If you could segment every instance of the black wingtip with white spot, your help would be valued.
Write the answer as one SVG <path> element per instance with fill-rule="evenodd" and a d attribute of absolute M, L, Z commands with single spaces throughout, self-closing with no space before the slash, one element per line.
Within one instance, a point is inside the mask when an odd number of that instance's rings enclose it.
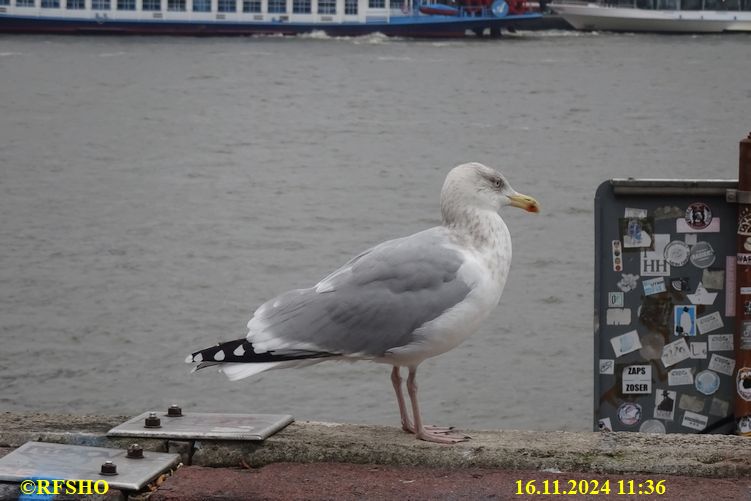
<path fill-rule="evenodd" d="M 270 351 L 259 353 L 255 352 L 253 345 L 244 338 L 218 344 L 193 353 L 186 358 L 186 363 L 199 363 L 195 370 L 199 370 L 203 368 L 223 363 L 263 363 L 337 356 L 333 353 L 301 350 L 287 350 L 283 352 Z"/>

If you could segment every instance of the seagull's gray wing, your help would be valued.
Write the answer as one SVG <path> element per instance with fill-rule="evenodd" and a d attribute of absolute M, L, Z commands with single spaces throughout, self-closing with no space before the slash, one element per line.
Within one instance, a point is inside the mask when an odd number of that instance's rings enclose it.
<path fill-rule="evenodd" d="M 457 274 L 465 258 L 449 243 L 448 229 L 437 227 L 407 237 L 385 242 L 359 255 L 312 288 L 289 291 L 267 302 L 258 309 L 248 324 L 249 332 L 247 338 L 257 351 L 273 351 L 277 353 L 305 351 L 357 356 L 376 357 L 383 356 L 387 350 L 411 343 L 415 330 L 465 299 L 471 289 Z"/>

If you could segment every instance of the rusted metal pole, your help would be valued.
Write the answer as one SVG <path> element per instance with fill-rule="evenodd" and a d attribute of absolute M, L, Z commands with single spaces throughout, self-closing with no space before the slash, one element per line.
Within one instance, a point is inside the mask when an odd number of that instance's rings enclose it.
<path fill-rule="evenodd" d="M 751 132 L 748 137 L 740 141 L 738 197 L 738 214 L 736 278 L 736 327 L 734 335 L 735 364 L 735 416 L 738 434 L 751 436 Z"/>

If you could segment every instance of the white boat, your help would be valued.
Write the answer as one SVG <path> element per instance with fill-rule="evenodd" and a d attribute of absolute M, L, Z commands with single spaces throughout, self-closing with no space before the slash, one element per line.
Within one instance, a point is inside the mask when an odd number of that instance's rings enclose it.
<path fill-rule="evenodd" d="M 751 31 L 751 0 L 633 0 L 626 3 L 579 3 L 564 0 L 560 3 L 554 2 L 549 6 L 575 29 L 593 31 L 644 32 L 675 33 L 711 33 Z"/>
<path fill-rule="evenodd" d="M 320 31 L 332 36 L 355 36 L 378 32 L 390 36 L 417 37 L 462 37 L 468 34 L 499 36 L 502 29 L 523 28 L 524 23 L 541 18 L 541 14 L 530 11 L 521 0 L 458 0 L 451 6 L 430 3 L 425 0 L 0 0 L 0 33 L 24 33 L 177 35 L 210 36 L 273 34 L 290 35 Z"/>

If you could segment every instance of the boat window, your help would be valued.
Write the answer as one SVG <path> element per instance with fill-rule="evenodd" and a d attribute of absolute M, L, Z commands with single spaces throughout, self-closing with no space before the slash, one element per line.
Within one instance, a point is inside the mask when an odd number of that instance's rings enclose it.
<path fill-rule="evenodd" d="M 682 0 L 681 3 L 681 10 L 701 10 L 702 8 L 702 1 L 704 0 Z"/>
<path fill-rule="evenodd" d="M 211 12 L 211 0 L 193 0 L 193 12 Z"/>
<path fill-rule="evenodd" d="M 67 0 L 66 4 L 66 8 L 70 10 L 81 10 L 85 9 L 85 1 L 83 0 Z"/>
<path fill-rule="evenodd" d="M 746 11 L 751 11 L 751 0 L 741 0 L 741 10 Z"/>
<path fill-rule="evenodd" d="M 657 5 L 658 3 L 658 9 L 673 10 L 677 10 L 678 6 L 678 4 L 677 0 L 658 0 Z"/>
<path fill-rule="evenodd" d="M 385 8 L 385 0 L 369 0 L 368 4 L 369 8 Z"/>
<path fill-rule="evenodd" d="M 0 0 L 0 6 L 6 5 L 10 5 L 10 0 Z"/>
<path fill-rule="evenodd" d="M 19 7 L 35 7 L 35 0 L 16 0 L 16 6 Z"/>
<path fill-rule="evenodd" d="M 60 0 L 42 0 L 41 3 L 41 7 L 44 8 L 60 8 Z"/>
<path fill-rule="evenodd" d="M 236 2 L 235 0 L 218 0 L 217 8 L 218 12 L 237 12 Z"/>
<path fill-rule="evenodd" d="M 318 0 L 318 14 L 336 14 L 336 0 Z"/>
<path fill-rule="evenodd" d="M 117 0 L 117 10 L 128 11 L 135 11 L 136 7 L 135 0 Z"/>
<path fill-rule="evenodd" d="M 286 5 L 286 0 L 268 0 L 268 13 L 286 13 L 287 10 Z"/>
<path fill-rule="evenodd" d="M 142 10 L 145 11 L 161 11 L 161 0 L 143 0 Z"/>
<path fill-rule="evenodd" d="M 391 0 L 390 4 L 390 8 L 393 9 L 403 9 L 404 5 L 404 0 Z"/>
<path fill-rule="evenodd" d="M 92 10 L 110 10 L 110 0 L 92 0 Z"/>
<path fill-rule="evenodd" d="M 345 0 L 344 5 L 344 14 L 347 15 L 357 15 L 358 13 L 358 0 Z"/>
<path fill-rule="evenodd" d="M 243 0 L 243 12 L 250 12 L 261 13 L 261 0 Z"/>
<path fill-rule="evenodd" d="M 726 0 L 725 5 L 725 9 L 731 11 L 735 11 L 740 10 L 740 0 Z"/>
<path fill-rule="evenodd" d="M 167 10 L 170 11 L 186 11 L 186 0 L 168 0 L 167 5 Z"/>
<path fill-rule="evenodd" d="M 311 4 L 310 0 L 293 0 L 293 13 L 307 14 L 311 14 Z"/>

